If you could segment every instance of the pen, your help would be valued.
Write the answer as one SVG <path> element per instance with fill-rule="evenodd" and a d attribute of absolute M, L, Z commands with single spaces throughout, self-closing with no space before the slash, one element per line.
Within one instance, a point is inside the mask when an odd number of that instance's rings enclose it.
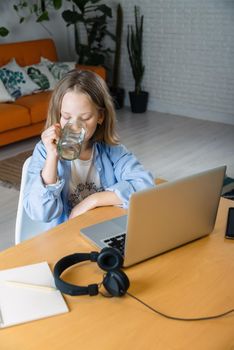
<path fill-rule="evenodd" d="M 3 319 L 2 313 L 0 308 L 0 326 L 4 324 Z"/>
<path fill-rule="evenodd" d="M 56 291 L 58 290 L 54 287 L 42 285 L 28 283 L 16 281 L 5 281 L 6 284 L 14 286 L 19 287 L 31 288 L 40 290 L 48 292 L 52 291 Z"/>

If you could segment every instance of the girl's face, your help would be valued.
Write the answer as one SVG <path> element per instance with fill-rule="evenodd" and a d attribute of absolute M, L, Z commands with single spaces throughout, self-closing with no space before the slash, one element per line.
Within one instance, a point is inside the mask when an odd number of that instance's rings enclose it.
<path fill-rule="evenodd" d="M 63 98 L 61 106 L 61 117 L 60 122 L 62 129 L 66 123 L 71 119 L 78 122 L 80 121 L 86 129 L 85 141 L 90 140 L 94 133 L 98 124 L 102 124 L 104 117 L 103 113 L 96 108 L 96 107 L 85 94 L 71 91 L 66 93 Z"/>

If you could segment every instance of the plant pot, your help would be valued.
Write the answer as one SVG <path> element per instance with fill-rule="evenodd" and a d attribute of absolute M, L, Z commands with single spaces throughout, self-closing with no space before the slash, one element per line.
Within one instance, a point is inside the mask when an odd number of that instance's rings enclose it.
<path fill-rule="evenodd" d="M 118 88 L 110 87 L 110 92 L 113 99 L 114 105 L 116 109 L 120 109 L 122 108 L 124 104 L 125 90 L 122 88 Z"/>
<path fill-rule="evenodd" d="M 130 91 L 129 94 L 131 109 L 133 113 L 144 113 L 147 109 L 148 99 L 149 93 L 145 91 L 141 91 L 138 95 L 135 91 Z"/>

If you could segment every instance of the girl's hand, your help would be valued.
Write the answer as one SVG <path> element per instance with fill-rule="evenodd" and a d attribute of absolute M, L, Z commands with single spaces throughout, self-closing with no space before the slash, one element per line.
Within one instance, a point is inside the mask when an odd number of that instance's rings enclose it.
<path fill-rule="evenodd" d="M 57 143 L 60 137 L 61 133 L 61 125 L 58 123 L 56 123 L 44 131 L 43 132 L 41 136 L 42 141 L 46 149 L 47 153 L 48 156 L 53 155 L 53 156 L 56 155 L 57 157 Z"/>
<path fill-rule="evenodd" d="M 73 208 L 70 214 L 69 219 L 71 219 L 84 213 L 91 209 L 92 209 L 96 207 L 96 204 L 95 199 L 93 195 L 90 195 L 90 196 L 86 198 L 78 204 Z"/>

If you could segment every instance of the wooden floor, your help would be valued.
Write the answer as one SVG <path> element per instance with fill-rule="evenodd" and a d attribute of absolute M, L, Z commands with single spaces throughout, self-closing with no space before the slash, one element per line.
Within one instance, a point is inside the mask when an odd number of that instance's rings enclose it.
<path fill-rule="evenodd" d="M 151 171 L 155 177 L 159 177 L 164 178 L 170 181 L 175 179 L 181 177 L 213 167 L 225 164 L 227 165 L 227 175 L 234 178 L 234 125 L 231 125 L 184 117 L 148 111 L 146 114 L 132 114 L 127 107 L 117 112 L 119 134 L 122 142 L 134 153 L 147 169 Z M 0 206 L 0 251 L 14 244 L 14 228 L 18 198 L 19 192 L 13 189 L 9 189 L 1 187 Z M 36 138 L 4 147 L 0 148 L 0 159 L 7 158 L 28 149 L 32 149 L 39 138 Z"/>

